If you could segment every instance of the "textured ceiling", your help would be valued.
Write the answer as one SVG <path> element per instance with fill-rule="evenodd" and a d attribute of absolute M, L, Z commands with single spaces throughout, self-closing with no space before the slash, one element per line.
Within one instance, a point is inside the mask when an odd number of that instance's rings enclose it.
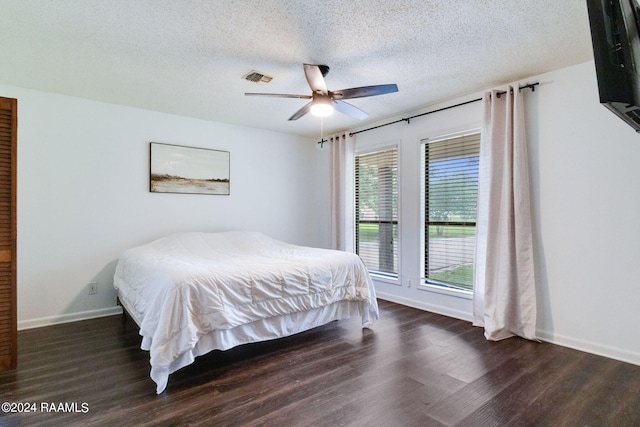
<path fill-rule="evenodd" d="M 384 117 L 592 59 L 585 0 L 381 0 L 373 1 L 351 0 L 233 0 L 0 0 L 0 83 L 14 85 L 204 119 L 311 136 L 319 135 L 319 119 L 308 115 L 292 123 L 286 119 L 305 104 L 306 100 L 246 97 L 243 92 L 264 92 L 310 94 L 301 65 L 306 62 L 331 66 L 326 82 L 330 91 L 357 86 L 396 83 L 400 92 L 349 101 L 371 115 L 362 122 L 337 113 L 323 121 L 325 133 L 353 128 Z M 251 69 L 273 76 L 272 82 L 263 86 L 242 79 Z"/>

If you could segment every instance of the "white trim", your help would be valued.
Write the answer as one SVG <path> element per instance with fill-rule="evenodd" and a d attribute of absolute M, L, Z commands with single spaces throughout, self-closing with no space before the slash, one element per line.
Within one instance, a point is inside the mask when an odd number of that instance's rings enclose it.
<path fill-rule="evenodd" d="M 545 342 L 605 357 L 640 366 L 640 353 L 633 352 L 588 341 L 573 338 L 538 329 L 536 333 L 538 339 Z M 23 330 L 90 319 L 122 314 L 122 308 L 118 306 L 109 308 L 81 312 L 28 320 L 18 322 L 18 330 Z M 377 292 L 378 298 L 422 310 L 462 320 L 471 322 L 472 318 L 469 314 L 461 311 L 453 310 L 448 307 L 435 305 L 408 299 L 383 292 Z"/>
<path fill-rule="evenodd" d="M 381 272 L 370 271 L 369 273 L 374 283 L 379 282 L 392 285 L 401 286 L 400 276 L 396 275 L 390 275 L 392 274 L 386 275 Z"/>
<path fill-rule="evenodd" d="M 397 194 L 397 215 L 398 227 L 397 231 L 398 235 L 397 250 L 397 263 L 396 280 L 401 283 L 401 275 L 403 271 L 403 255 L 402 257 L 404 243 L 403 242 L 403 199 L 402 192 L 403 166 L 403 157 L 401 140 L 399 140 L 396 146 L 397 154 L 397 187 L 398 185 Z"/>
<path fill-rule="evenodd" d="M 425 291 L 431 291 L 456 296 L 461 296 L 457 294 L 449 294 L 447 291 L 441 292 L 436 291 L 437 285 L 431 285 L 426 283 L 425 264 L 425 207 L 426 201 L 424 196 L 426 183 L 425 180 L 425 155 L 426 145 L 432 143 L 446 141 L 452 139 L 469 136 L 478 135 L 479 140 L 482 134 L 482 129 L 480 125 L 456 130 L 451 130 L 447 132 L 440 132 L 437 136 L 431 137 L 427 136 L 418 138 L 418 153 L 417 158 L 419 163 L 418 167 L 419 179 L 418 195 L 417 199 L 419 214 L 419 222 L 416 229 L 418 231 L 420 244 L 419 251 L 420 255 L 419 260 L 419 272 L 422 283 L 418 289 Z M 472 291 L 468 298 L 472 299 Z"/>
<path fill-rule="evenodd" d="M 417 289 L 424 292 L 431 292 L 446 295 L 469 300 L 473 300 L 473 292 L 465 290 L 452 288 L 451 287 L 435 285 L 435 284 L 428 283 L 423 279 L 421 279 L 420 284 Z"/>
<path fill-rule="evenodd" d="M 357 139 L 355 140 L 356 146 L 354 150 L 354 155 L 365 155 L 372 154 L 385 151 L 390 150 L 395 148 L 399 150 L 402 140 L 398 138 L 394 139 L 376 143 L 358 147 L 358 143 Z"/>
<path fill-rule="evenodd" d="M 540 340 L 551 344 L 569 348 L 580 351 L 640 366 L 640 353 L 630 351 L 570 337 L 538 329 L 536 331 L 536 337 Z M 403 305 L 471 322 L 473 317 L 470 314 L 452 309 L 444 306 L 438 306 L 404 298 L 391 294 L 377 291 L 377 298 L 389 301 Z"/>
<path fill-rule="evenodd" d="M 115 315 L 122 314 L 122 307 L 118 306 L 115 307 L 107 308 L 60 315 L 20 321 L 17 323 L 18 330 L 23 330 L 72 322 L 97 318 Z"/>
<path fill-rule="evenodd" d="M 442 315 L 470 322 L 472 321 L 472 315 L 466 312 L 452 309 L 446 306 L 436 305 L 414 300 L 383 292 L 376 291 L 377 297 L 381 299 L 407 306 Z"/>
<path fill-rule="evenodd" d="M 419 142 L 422 144 L 444 141 L 450 139 L 468 136 L 478 134 L 480 135 L 482 130 L 481 125 L 477 127 L 470 128 L 463 130 L 450 132 L 441 134 L 437 136 L 433 137 L 427 137 L 421 138 Z"/>
<path fill-rule="evenodd" d="M 356 181 L 357 169 L 355 168 L 356 158 L 361 156 L 365 156 L 394 150 L 396 151 L 397 177 L 397 211 L 398 234 L 397 253 L 397 270 L 394 277 L 386 277 L 385 273 L 381 272 L 377 277 L 388 283 L 400 283 L 400 273 L 402 270 L 402 212 L 402 206 L 401 189 L 402 169 L 401 165 L 402 159 L 401 140 L 396 139 L 391 142 L 385 142 L 384 145 L 367 146 L 366 149 L 355 149 L 354 153 L 353 188 L 354 209 L 357 205 L 356 200 Z M 358 219 L 359 213 L 354 210 L 354 253 L 358 250 L 356 237 L 358 226 Z M 370 274 L 375 275 L 374 270 Z"/>
<path fill-rule="evenodd" d="M 543 341 L 553 344 L 597 355 L 640 366 L 640 353 L 634 352 L 612 347 L 589 341 L 574 338 L 538 329 L 537 328 L 536 333 L 537 338 Z"/>

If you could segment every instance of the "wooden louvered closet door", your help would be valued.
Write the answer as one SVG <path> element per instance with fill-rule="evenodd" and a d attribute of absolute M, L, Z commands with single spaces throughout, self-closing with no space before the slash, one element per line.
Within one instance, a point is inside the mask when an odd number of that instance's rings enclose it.
<path fill-rule="evenodd" d="M 17 148 L 17 99 L 0 98 L 0 371 L 15 369 L 17 365 L 17 321 L 16 288 L 16 182 Z"/>

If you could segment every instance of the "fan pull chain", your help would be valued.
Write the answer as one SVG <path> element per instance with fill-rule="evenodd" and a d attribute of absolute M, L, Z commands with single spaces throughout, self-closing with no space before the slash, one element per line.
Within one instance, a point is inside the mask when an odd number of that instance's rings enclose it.
<path fill-rule="evenodd" d="M 323 137 L 323 117 L 320 117 L 320 131 L 321 129 L 320 147 L 323 148 L 324 142 L 326 142 Z"/>

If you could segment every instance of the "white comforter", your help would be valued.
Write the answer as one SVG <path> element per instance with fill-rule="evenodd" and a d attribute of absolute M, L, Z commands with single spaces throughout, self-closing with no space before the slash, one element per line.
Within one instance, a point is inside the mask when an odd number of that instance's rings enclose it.
<path fill-rule="evenodd" d="M 207 341 L 206 348 L 197 348 L 208 334 L 227 331 L 259 324 L 282 315 L 298 316 L 302 312 L 330 306 L 333 318 L 340 318 L 354 312 L 334 305 L 355 302 L 364 325 L 378 318 L 378 311 L 373 284 L 365 267 L 357 255 L 345 252 L 297 246 L 281 242 L 255 232 L 229 232 L 225 233 L 186 233 L 171 235 L 148 244 L 127 250 L 120 258 L 114 275 L 114 284 L 123 303 L 140 327 L 143 349 L 151 351 L 151 376 L 157 384 L 157 393 L 164 391 L 170 373 L 192 362 L 194 357 L 216 348 L 224 350 L 237 344 L 238 340 L 225 343 Z M 285 326 L 284 330 L 294 332 L 305 329 L 297 326 Z M 317 326 L 321 321 L 315 320 L 308 326 Z M 244 341 L 257 340 L 261 337 L 253 337 Z"/>

